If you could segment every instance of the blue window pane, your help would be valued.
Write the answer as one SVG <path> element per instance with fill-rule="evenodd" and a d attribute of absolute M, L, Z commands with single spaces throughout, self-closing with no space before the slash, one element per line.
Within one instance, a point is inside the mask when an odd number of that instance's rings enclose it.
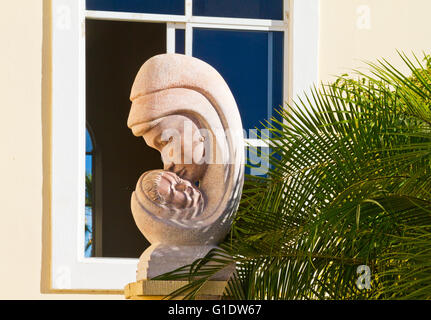
<path fill-rule="evenodd" d="M 89 153 L 93 151 L 93 145 L 92 141 L 91 136 L 88 130 L 86 130 L 86 152 Z"/>
<path fill-rule="evenodd" d="M 181 54 L 185 54 L 185 30 L 183 29 L 176 29 L 175 32 L 175 52 Z"/>
<path fill-rule="evenodd" d="M 85 246 L 84 250 L 85 254 L 85 257 L 91 257 L 93 250 L 93 227 L 92 223 L 93 219 L 93 205 L 94 207 L 93 198 L 93 170 L 92 172 L 93 166 L 92 164 L 93 160 L 93 155 L 86 155 L 86 166 L 85 189 Z"/>
<path fill-rule="evenodd" d="M 86 0 L 86 6 L 87 10 L 110 11 L 126 12 L 149 13 L 164 14 L 168 14 L 185 15 L 185 0 Z"/>
<path fill-rule="evenodd" d="M 283 83 L 283 32 L 239 31 L 213 29 L 194 29 L 193 35 L 193 55 L 207 62 L 220 72 L 229 86 L 237 102 L 245 129 L 262 128 L 260 124 L 273 115 L 273 109 L 282 105 Z"/>
<path fill-rule="evenodd" d="M 86 175 L 91 175 L 92 173 L 92 169 L 93 155 L 86 155 L 86 164 L 85 162 L 86 170 Z"/>
<path fill-rule="evenodd" d="M 85 246 L 84 250 L 85 254 L 85 257 L 92 257 L 93 238 L 92 229 L 93 231 L 92 220 L 92 208 L 87 206 L 85 209 Z"/>
<path fill-rule="evenodd" d="M 193 15 L 198 16 L 226 17 L 245 18 L 264 19 L 283 20 L 283 0 L 193 0 Z"/>

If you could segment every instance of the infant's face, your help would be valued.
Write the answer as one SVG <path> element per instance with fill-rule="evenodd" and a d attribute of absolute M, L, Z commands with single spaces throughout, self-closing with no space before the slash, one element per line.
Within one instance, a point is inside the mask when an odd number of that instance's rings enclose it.
<path fill-rule="evenodd" d="M 180 178 L 174 173 L 166 171 L 162 173 L 160 181 L 158 185 L 158 191 L 168 205 L 177 208 L 185 208 L 198 207 L 202 201 L 202 197 L 201 192 L 188 181 Z"/>

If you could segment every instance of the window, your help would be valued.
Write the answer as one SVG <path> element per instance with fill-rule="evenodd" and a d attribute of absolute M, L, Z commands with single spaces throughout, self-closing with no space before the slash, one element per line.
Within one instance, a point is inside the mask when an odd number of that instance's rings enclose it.
<path fill-rule="evenodd" d="M 90 19 L 86 21 L 85 53 L 86 61 L 85 73 L 86 93 L 86 121 L 91 127 L 97 139 L 98 155 L 102 159 L 95 164 L 101 179 L 95 186 L 95 192 L 98 196 L 94 202 L 98 209 L 95 213 L 95 249 L 92 253 L 91 257 L 122 258 L 138 258 L 142 252 L 149 244 L 136 227 L 133 217 L 129 212 L 131 194 L 140 175 L 145 171 L 163 167 L 159 153 L 145 144 L 142 140 L 133 136 L 126 124 L 130 108 L 130 90 L 137 72 L 142 64 L 152 56 L 166 52 L 166 23 L 155 23 L 100 20 Z"/>
<path fill-rule="evenodd" d="M 126 124 L 130 103 L 128 99 L 131 86 L 138 69 L 148 58 L 159 53 L 174 52 L 195 56 L 213 65 L 225 79 L 236 98 L 245 129 L 253 129 L 261 120 L 271 118 L 273 108 L 282 105 L 283 101 L 309 87 L 317 78 L 317 34 L 318 0 L 247 0 L 247 6 L 240 0 L 165 0 L 52 0 L 52 48 L 52 182 L 51 224 L 52 230 L 51 285 L 53 289 L 98 290 L 120 290 L 135 279 L 137 259 L 149 244 L 135 226 L 129 207 L 130 196 L 141 173 L 149 169 L 161 167 L 160 155 L 132 135 Z M 247 143 L 262 147 L 261 152 L 268 152 L 265 143 L 248 134 Z"/>
<path fill-rule="evenodd" d="M 93 221 L 94 215 L 95 217 L 94 200 L 94 167 L 95 154 L 94 145 L 94 140 L 90 133 L 90 132 L 87 126 L 86 135 L 86 149 L 85 172 L 85 238 L 85 246 L 84 251 L 85 257 L 89 257 L 94 256 L 94 236 L 95 234 L 93 226 L 95 225 Z"/>

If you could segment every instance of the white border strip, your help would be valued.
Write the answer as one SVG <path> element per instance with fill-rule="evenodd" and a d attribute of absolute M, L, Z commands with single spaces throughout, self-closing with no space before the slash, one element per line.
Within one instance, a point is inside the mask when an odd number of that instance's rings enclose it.
<path fill-rule="evenodd" d="M 188 23 L 187 23 L 185 27 L 185 55 L 189 56 L 193 56 L 193 28 L 192 24 Z"/>
<path fill-rule="evenodd" d="M 104 11 L 86 10 L 85 13 L 86 18 L 91 19 L 103 20 L 124 21 L 157 22 L 164 22 L 183 23 L 188 22 L 200 24 L 210 24 L 208 25 L 219 24 L 233 26 L 265 27 L 269 30 L 283 30 L 286 26 L 286 22 L 281 20 L 248 19 L 240 18 L 207 17 L 201 16 L 192 16 L 191 9 L 189 11 L 190 6 L 186 6 L 186 15 L 174 15 L 156 14 L 134 13 L 124 12 Z"/>
<path fill-rule="evenodd" d="M 289 20 L 290 0 L 283 0 L 283 16 L 285 25 L 284 36 L 284 46 L 283 50 L 284 54 L 283 59 L 283 108 L 286 102 L 288 102 L 289 98 L 290 78 L 289 69 L 290 71 L 290 45 L 289 41 L 290 37 L 289 32 L 290 32 L 289 27 Z"/>
<path fill-rule="evenodd" d="M 292 38 L 291 47 L 291 51 L 292 73 L 291 78 L 292 84 L 291 99 L 295 99 L 299 96 L 303 96 L 304 92 L 308 92 L 313 84 L 317 85 L 318 81 L 319 67 L 318 63 L 319 51 L 319 0 L 293 0 L 290 7 L 291 25 L 292 28 L 291 33 Z"/>
<path fill-rule="evenodd" d="M 136 13 L 122 12 L 104 11 L 100 11 L 86 10 L 85 13 L 86 18 L 90 19 L 103 20 L 121 21 L 152 22 L 186 22 L 186 17 L 182 15 L 176 15 L 154 14 Z"/>
<path fill-rule="evenodd" d="M 127 283 L 135 281 L 137 259 L 84 258 L 85 192 L 85 59 L 85 0 L 52 0 L 53 41 L 52 48 L 52 77 L 53 81 L 52 98 L 52 138 L 51 217 L 52 238 L 51 243 L 52 248 L 51 261 L 51 288 L 66 290 L 122 290 Z"/>
<path fill-rule="evenodd" d="M 175 36 L 176 38 L 175 31 L 175 24 L 173 23 L 167 23 L 166 39 L 167 53 L 175 53 Z"/>
<path fill-rule="evenodd" d="M 81 232 L 85 229 L 85 219 L 86 215 L 85 210 L 85 178 L 86 171 L 85 167 L 86 157 L 86 83 L 86 52 L 85 19 L 84 11 L 85 9 L 85 1 L 79 1 L 78 15 L 80 31 L 79 29 L 78 54 L 78 70 L 79 74 L 78 91 L 79 107 L 77 107 L 79 123 L 78 136 L 79 158 L 79 164 L 85 164 L 78 167 L 78 179 L 79 177 L 78 188 L 80 191 L 78 195 L 80 205 L 78 209 L 77 225 L 78 245 L 76 249 L 77 251 L 77 260 L 81 262 L 85 259 L 85 253 L 83 249 L 85 246 L 85 232 Z"/>
<path fill-rule="evenodd" d="M 186 25 L 191 25 L 192 27 L 201 28 L 222 29 L 237 30 L 241 30 L 262 31 L 284 31 L 286 30 L 284 26 L 280 27 L 268 26 L 259 26 L 247 25 L 243 25 L 235 24 L 237 25 L 229 24 L 218 24 L 196 23 L 189 23 Z"/>
<path fill-rule="evenodd" d="M 214 17 L 192 16 L 190 22 L 195 23 L 218 24 L 234 25 L 255 26 L 261 27 L 278 28 L 282 28 L 285 26 L 285 22 L 280 20 L 273 20 L 255 19 L 233 18 Z"/>
<path fill-rule="evenodd" d="M 192 14 L 193 8 L 193 0 L 185 0 L 185 15 L 188 21 L 191 19 L 193 12 Z"/>

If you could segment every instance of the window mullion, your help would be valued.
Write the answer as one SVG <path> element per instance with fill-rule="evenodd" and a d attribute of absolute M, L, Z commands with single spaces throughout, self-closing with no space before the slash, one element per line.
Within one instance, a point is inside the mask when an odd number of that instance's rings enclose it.
<path fill-rule="evenodd" d="M 167 53 L 175 53 L 175 24 L 173 23 L 167 23 L 166 40 L 167 49 Z"/>

